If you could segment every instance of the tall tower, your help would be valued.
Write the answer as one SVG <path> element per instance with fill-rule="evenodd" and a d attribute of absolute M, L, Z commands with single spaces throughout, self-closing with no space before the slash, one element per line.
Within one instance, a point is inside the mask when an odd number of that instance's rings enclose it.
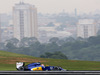
<path fill-rule="evenodd" d="M 77 16 L 77 9 L 75 8 L 74 12 L 75 10 L 75 16 Z"/>
<path fill-rule="evenodd" d="M 37 18 L 37 8 L 33 5 L 27 4 L 23 2 L 19 2 L 21 3 L 15 5 L 13 8 L 13 16 L 14 30 L 14 37 L 20 40 L 21 39 L 25 37 L 36 37 L 37 39 L 38 35 L 38 31 Z"/>

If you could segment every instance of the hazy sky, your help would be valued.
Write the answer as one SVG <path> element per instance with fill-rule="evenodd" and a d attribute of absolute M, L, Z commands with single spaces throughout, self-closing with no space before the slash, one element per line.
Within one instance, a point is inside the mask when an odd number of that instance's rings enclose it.
<path fill-rule="evenodd" d="M 69 12 L 74 12 L 74 9 L 77 8 L 77 11 L 78 13 L 85 12 L 85 13 L 92 12 L 98 9 L 100 10 L 100 0 L 23 0 L 25 3 L 29 3 L 36 6 L 38 10 L 38 12 L 47 13 L 58 13 L 62 11 L 64 8 L 65 12 L 71 13 Z M 0 13 L 5 13 L 12 12 L 12 7 L 16 4 L 14 3 L 19 3 L 21 0 L 0 0 Z"/>

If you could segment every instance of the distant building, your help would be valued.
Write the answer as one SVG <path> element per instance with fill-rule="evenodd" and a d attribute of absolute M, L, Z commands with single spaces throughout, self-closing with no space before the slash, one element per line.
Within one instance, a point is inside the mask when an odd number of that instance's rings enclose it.
<path fill-rule="evenodd" d="M 77 26 L 77 37 L 87 38 L 91 36 L 96 36 L 97 31 L 96 28 L 96 24 L 94 20 L 92 19 L 80 19 Z"/>
<path fill-rule="evenodd" d="M 13 16 L 14 30 L 14 37 L 20 40 L 21 39 L 25 37 L 36 37 L 37 39 L 38 35 L 38 31 L 37 18 L 37 8 L 33 5 L 28 4 L 21 2 L 20 3 L 15 5 L 13 8 Z"/>
<path fill-rule="evenodd" d="M 13 26 L 11 22 L 9 22 L 13 19 L 12 18 L 10 14 L 2 13 L 0 15 L 0 42 L 6 42 L 4 41 L 8 40 L 13 37 Z"/>
<path fill-rule="evenodd" d="M 77 9 L 75 7 L 75 15 L 77 18 Z"/>
<path fill-rule="evenodd" d="M 1 19 L 1 27 L 7 27 L 9 24 L 9 20 L 13 19 L 9 17 L 12 15 L 10 15 L 5 13 L 1 13 L 0 15 Z"/>
<path fill-rule="evenodd" d="M 48 42 L 50 38 L 56 37 L 60 39 L 71 36 L 73 35 L 69 32 L 65 31 L 56 31 L 54 27 L 39 27 L 39 40 L 41 43 Z"/>

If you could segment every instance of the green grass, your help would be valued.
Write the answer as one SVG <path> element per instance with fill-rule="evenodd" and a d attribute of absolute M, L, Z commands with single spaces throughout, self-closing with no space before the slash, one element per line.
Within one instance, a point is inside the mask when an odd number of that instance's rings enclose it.
<path fill-rule="evenodd" d="M 40 62 L 46 65 L 47 63 L 47 65 L 56 66 L 60 66 L 65 69 L 70 70 L 100 70 L 100 62 L 94 61 L 83 61 L 71 60 L 57 59 L 47 59 L 34 57 L 30 56 L 24 55 L 13 53 L 2 51 L 0 51 L 0 71 L 15 71 L 16 69 L 16 62 L 26 62 L 26 64 L 28 64 L 34 62 Z"/>

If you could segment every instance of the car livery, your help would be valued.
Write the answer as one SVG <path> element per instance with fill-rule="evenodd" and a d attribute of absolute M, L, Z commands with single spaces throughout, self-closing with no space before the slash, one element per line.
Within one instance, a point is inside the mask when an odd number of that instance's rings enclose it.
<path fill-rule="evenodd" d="M 25 66 L 25 63 L 23 62 L 17 62 L 16 65 L 16 69 L 19 71 L 66 71 L 62 68 L 57 66 L 44 66 L 44 64 L 38 63 L 40 62 L 36 63 L 32 63 Z"/>

